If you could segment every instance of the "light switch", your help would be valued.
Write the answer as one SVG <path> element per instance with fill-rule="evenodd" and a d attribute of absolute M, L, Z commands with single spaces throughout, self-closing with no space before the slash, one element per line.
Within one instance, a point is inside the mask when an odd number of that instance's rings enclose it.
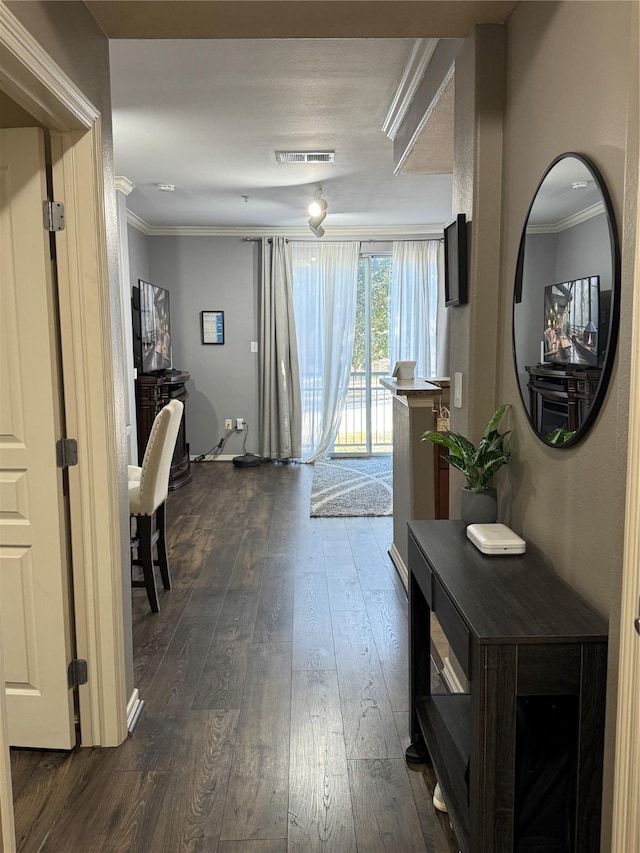
<path fill-rule="evenodd" d="M 462 408 L 462 373 L 456 372 L 454 375 L 454 399 L 453 404 L 455 408 Z"/>
<path fill-rule="evenodd" d="M 253 353 L 257 353 L 258 351 L 258 342 L 256 341 L 251 341 L 251 352 Z"/>

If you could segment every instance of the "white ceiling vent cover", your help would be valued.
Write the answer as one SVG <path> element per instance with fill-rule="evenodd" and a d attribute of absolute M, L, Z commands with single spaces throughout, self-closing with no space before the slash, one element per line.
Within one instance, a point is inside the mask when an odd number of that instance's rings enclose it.
<path fill-rule="evenodd" d="M 276 151 L 275 153 L 277 162 L 284 163 L 330 163 L 335 161 L 335 151 L 313 151 L 309 152 L 293 151 Z"/>

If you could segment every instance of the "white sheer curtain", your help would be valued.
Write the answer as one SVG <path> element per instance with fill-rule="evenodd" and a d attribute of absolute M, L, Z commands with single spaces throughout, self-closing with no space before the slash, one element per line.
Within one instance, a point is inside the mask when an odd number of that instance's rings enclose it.
<path fill-rule="evenodd" d="M 260 455 L 266 459 L 297 459 L 301 457 L 301 421 L 300 386 L 293 304 L 293 293 L 290 251 L 285 238 L 262 239 L 260 310 Z"/>
<path fill-rule="evenodd" d="M 292 258 L 294 305 L 302 395 L 302 462 L 311 462 L 331 452 L 340 423 L 346 399 L 352 362 L 357 294 L 357 280 L 359 243 L 321 243 L 299 242 L 290 244 Z"/>
<path fill-rule="evenodd" d="M 447 357 L 447 337 L 446 316 L 441 284 L 441 251 L 440 240 L 423 241 L 399 241 L 393 243 L 393 266 L 390 299 L 390 333 L 389 344 L 391 365 L 400 360 L 416 360 L 415 376 L 428 379 L 446 375 L 448 370 Z"/>

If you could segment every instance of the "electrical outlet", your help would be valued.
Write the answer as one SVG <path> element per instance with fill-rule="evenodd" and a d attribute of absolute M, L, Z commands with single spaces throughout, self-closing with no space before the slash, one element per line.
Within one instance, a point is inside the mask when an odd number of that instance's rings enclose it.
<path fill-rule="evenodd" d="M 225 430 L 232 430 L 233 428 L 233 422 L 231 418 L 227 418 L 226 420 L 225 418 Z"/>
<path fill-rule="evenodd" d="M 239 432 L 240 431 L 244 430 L 244 419 L 242 418 L 237 418 L 236 421 L 236 428 Z"/>

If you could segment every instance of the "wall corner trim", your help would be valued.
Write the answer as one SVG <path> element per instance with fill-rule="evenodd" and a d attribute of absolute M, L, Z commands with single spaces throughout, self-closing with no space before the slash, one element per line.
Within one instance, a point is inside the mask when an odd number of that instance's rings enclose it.
<path fill-rule="evenodd" d="M 116 176 L 114 181 L 115 189 L 120 192 L 127 196 L 132 192 L 136 185 L 125 176 Z"/>

